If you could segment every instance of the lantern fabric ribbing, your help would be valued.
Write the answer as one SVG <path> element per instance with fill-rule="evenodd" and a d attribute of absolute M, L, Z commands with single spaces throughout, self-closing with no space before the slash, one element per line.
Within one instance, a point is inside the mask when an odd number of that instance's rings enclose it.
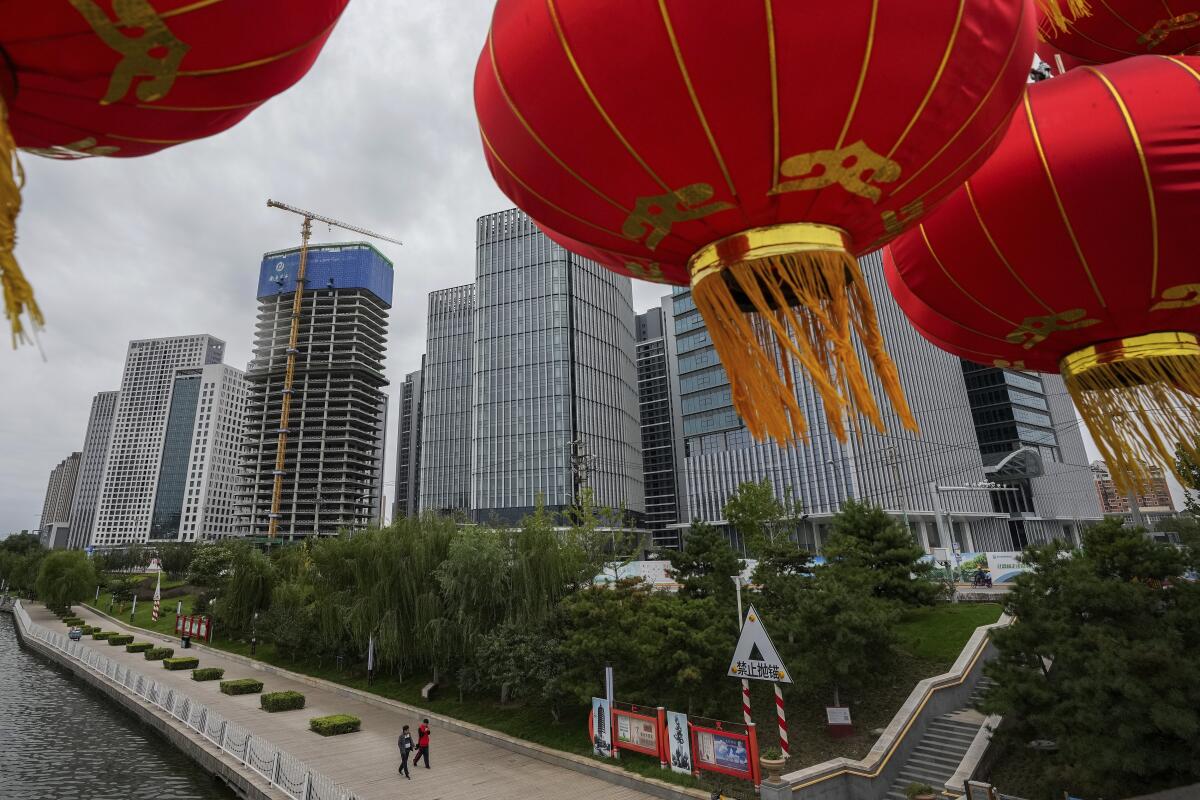
<path fill-rule="evenodd" d="M 126 157 L 144 155 L 226 130 L 302 77 L 312 65 L 349 0 L 23 0 L 5 4 L 0 31 L 0 90 L 11 135 L 0 136 L 0 156 L 12 167 L 12 180 L 0 180 L 0 261 L 8 313 L 16 335 L 21 334 L 20 314 L 27 308 L 36 325 L 42 318 L 11 253 L 21 177 L 13 146 L 51 158 L 73 159 L 91 156 Z"/>
<path fill-rule="evenodd" d="M 1089 3 L 1086 14 L 1068 14 L 1059 24 L 1053 17 L 1042 12 L 1039 24 L 1039 55 L 1052 64 L 1055 50 L 1063 55 L 1068 69 L 1074 64 L 1101 64 L 1141 55 L 1200 54 L 1200 0 L 1172 0 L 1168 3 L 1143 0 L 1106 0 Z"/>
<path fill-rule="evenodd" d="M 729 3 L 725 0 L 613 0 L 499 0 L 476 73 L 475 98 L 486 158 L 499 187 L 556 241 L 625 275 L 690 286 L 731 382 L 735 405 L 754 436 L 788 440 L 807 429 L 785 371 L 790 355 L 802 363 L 823 398 L 833 429 L 842 435 L 845 412 L 858 412 L 880 428 L 883 423 L 853 342 L 856 336 L 905 424 L 915 427 L 879 334 L 873 306 L 853 256 L 875 249 L 918 219 L 978 166 L 994 146 L 1020 96 L 1034 45 L 1034 8 L 1021 0 L 902 4 L 863 0 Z M 752 321 L 741 310 L 759 311 Z"/>
<path fill-rule="evenodd" d="M 1134 486 L 1145 479 L 1144 461 L 1172 468 L 1177 442 L 1194 449 L 1200 422 L 1200 272 L 1196 265 L 1196 220 L 1200 218 L 1200 58 L 1147 56 L 1098 67 L 1085 67 L 1030 87 L 1024 104 L 993 157 L 940 208 L 893 243 L 885 257 L 889 286 L 914 325 L 933 343 L 968 360 L 1004 367 L 1062 373 L 1078 408 L 1121 486 Z"/>

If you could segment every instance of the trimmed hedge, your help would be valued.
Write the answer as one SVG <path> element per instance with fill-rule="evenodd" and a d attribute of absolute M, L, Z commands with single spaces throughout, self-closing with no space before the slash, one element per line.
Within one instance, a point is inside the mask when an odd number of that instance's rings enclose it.
<path fill-rule="evenodd" d="M 63 619 L 63 623 L 69 626 L 81 626 L 84 621 L 82 618 L 74 617 L 71 617 Z"/>
<path fill-rule="evenodd" d="M 109 637 L 107 641 L 110 646 L 122 646 L 130 644 L 133 640 L 133 636 L 127 634 L 125 635 L 118 635 Z"/>
<path fill-rule="evenodd" d="M 220 691 L 228 695 L 237 695 L 257 693 L 262 691 L 263 683 L 258 680 L 247 678 L 225 681 L 221 681 L 220 686 Z"/>
<path fill-rule="evenodd" d="M 361 719 L 350 715 L 339 714 L 310 719 L 310 730 L 324 736 L 330 736 L 344 734 L 359 731 L 361 724 Z"/>
<path fill-rule="evenodd" d="M 173 648 L 163 647 L 153 647 L 143 652 L 144 658 L 150 661 L 163 659 L 172 657 L 174 652 Z"/>
<path fill-rule="evenodd" d="M 92 638 L 95 640 L 105 640 L 113 636 L 119 635 L 114 631 L 96 631 L 92 633 Z"/>
<path fill-rule="evenodd" d="M 170 670 L 178 670 L 193 669 L 198 667 L 199 661 L 197 657 L 189 656 L 180 656 L 182 657 L 164 658 L 162 663 L 164 668 Z"/>
<path fill-rule="evenodd" d="M 95 627 L 89 625 L 85 625 L 81 627 L 81 633 L 84 635 L 90 635 L 97 630 Z"/>
<path fill-rule="evenodd" d="M 222 678 L 224 674 L 224 669 L 212 667 L 204 668 L 194 669 L 192 675 L 192 680 L 197 681 L 201 681 L 218 680 Z"/>
<path fill-rule="evenodd" d="M 149 642 L 134 642 L 132 643 L 127 643 L 125 647 L 126 652 L 133 653 L 143 653 L 153 648 L 153 644 Z"/>
<path fill-rule="evenodd" d="M 305 696 L 301 693 L 294 691 L 281 691 L 261 695 L 260 704 L 263 710 L 274 713 L 284 711 L 302 709 L 305 704 Z"/>

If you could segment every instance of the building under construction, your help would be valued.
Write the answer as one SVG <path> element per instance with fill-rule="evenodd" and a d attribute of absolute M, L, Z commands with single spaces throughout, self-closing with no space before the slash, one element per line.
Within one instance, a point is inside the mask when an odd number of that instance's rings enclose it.
<path fill-rule="evenodd" d="M 393 263 L 368 243 L 308 246 L 304 268 L 294 348 L 292 328 L 302 248 L 264 254 L 260 272 L 255 349 L 246 376 L 249 385 L 243 470 L 245 482 L 239 506 L 249 535 L 269 535 L 274 517 L 275 535 L 286 540 L 312 535 L 333 535 L 344 529 L 362 529 L 381 520 L 387 401 L 384 361 L 393 283 Z M 271 510 L 278 490 L 277 511 Z M 278 456 L 282 440 L 282 464 Z"/>

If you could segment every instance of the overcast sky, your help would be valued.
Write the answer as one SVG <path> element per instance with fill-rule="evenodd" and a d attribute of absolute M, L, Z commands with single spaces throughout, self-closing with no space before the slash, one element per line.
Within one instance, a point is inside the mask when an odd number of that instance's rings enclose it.
<path fill-rule="evenodd" d="M 406 245 L 377 244 L 397 266 L 387 371 L 393 384 L 418 366 L 424 343 L 427 292 L 473 280 L 475 219 L 510 205 L 493 185 L 482 157 L 472 105 L 472 74 L 489 22 L 492 0 L 429 3 L 416 0 L 352 0 L 314 68 L 300 83 L 224 134 L 143 158 L 61 162 L 25 155 L 26 184 L 17 255 L 35 289 L 48 325 L 39 338 L 46 361 L 36 348 L 0 349 L 0 534 L 37 526 L 49 471 L 82 444 L 92 396 L 98 391 L 118 388 L 127 344 L 130 339 L 208 333 L 227 341 L 226 362 L 244 369 L 251 352 L 257 273 L 262 252 L 298 245 L 298 218 L 264 206 L 268 196 L 398 238 Z M 635 282 L 635 308 L 648 309 L 662 293 L 661 286 Z M 386 495 L 392 495 L 394 430 L 390 431 Z M 316 242 L 354 238 L 316 226 Z"/>

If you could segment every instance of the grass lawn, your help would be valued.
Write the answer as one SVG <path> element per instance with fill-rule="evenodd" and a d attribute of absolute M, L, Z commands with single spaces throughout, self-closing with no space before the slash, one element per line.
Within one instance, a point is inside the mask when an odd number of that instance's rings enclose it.
<path fill-rule="evenodd" d="M 877 739 L 870 731 L 885 727 L 919 680 L 947 671 L 976 627 L 997 621 L 1002 609 L 996 604 L 949 604 L 908 612 L 897 627 L 898 652 L 888 658 L 871 689 L 856 696 L 843 692 L 840 700 L 851 708 L 856 734 L 844 739 L 832 739 L 825 733 L 825 708 L 833 698 L 818 695 L 798 685 L 784 687 L 792 751 L 790 768 L 798 768 L 840 756 L 862 758 Z M 546 712 L 513 703 L 501 706 L 494 697 L 468 695 L 461 699 L 452 687 L 441 691 L 433 701 L 423 701 L 419 691 L 430 680 L 427 675 L 378 676 L 368 688 L 364 664 L 350 663 L 340 672 L 331 662 L 294 661 L 279 653 L 272 643 L 259 643 L 254 658 L 276 666 L 376 694 L 566 752 L 591 755 L 586 733 L 587 708 L 564 709 L 557 725 Z M 619 764 L 632 772 L 677 784 L 723 791 L 727 796 L 748 799 L 755 796 L 747 784 L 706 772 L 703 781 L 658 768 L 658 760 L 624 751 Z M 778 730 L 774 723 L 774 696 L 771 684 L 752 680 L 752 708 L 756 717 L 761 750 L 778 745 Z M 175 602 L 182 600 L 185 614 L 193 607 L 194 595 L 163 601 L 163 615 L 155 625 L 150 624 L 150 602 L 139 601 L 134 624 L 173 635 Z M 249 641 L 224 639 L 218 626 L 218 638 L 211 646 L 239 655 L 250 656 Z M 740 683 L 731 680 L 727 688 L 729 710 L 725 719 L 740 720 Z M 112 615 L 128 622 L 128 604 L 122 613 Z M 99 608 L 107 611 L 107 595 L 102 594 Z M 244 677 L 230 672 L 225 679 Z"/>

